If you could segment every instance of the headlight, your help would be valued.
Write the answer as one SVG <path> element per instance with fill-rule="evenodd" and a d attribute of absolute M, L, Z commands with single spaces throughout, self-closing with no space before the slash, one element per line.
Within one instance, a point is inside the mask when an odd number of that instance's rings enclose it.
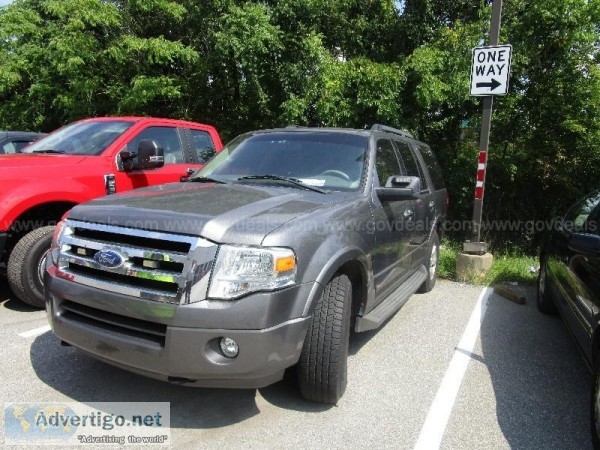
<path fill-rule="evenodd" d="M 61 220 L 56 226 L 54 232 L 50 250 L 50 254 L 53 265 L 57 265 L 60 252 L 60 248 L 59 241 L 62 236 L 65 229 L 66 224 L 66 220 Z"/>
<path fill-rule="evenodd" d="M 208 297 L 215 299 L 233 299 L 252 292 L 274 290 L 295 284 L 296 274 L 296 258 L 292 249 L 278 248 L 247 247 L 222 245 L 219 250 L 210 285 Z"/>

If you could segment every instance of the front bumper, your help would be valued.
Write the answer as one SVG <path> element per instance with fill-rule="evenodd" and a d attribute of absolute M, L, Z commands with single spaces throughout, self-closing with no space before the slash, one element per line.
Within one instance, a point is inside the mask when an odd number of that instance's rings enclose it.
<path fill-rule="evenodd" d="M 281 318 L 281 305 L 289 304 L 302 297 L 305 302 L 312 285 L 302 285 L 270 294 L 271 300 L 266 308 L 256 313 L 256 317 L 263 317 L 259 324 L 268 327 L 254 328 L 248 320 L 240 322 L 232 302 L 203 302 L 185 305 L 168 305 L 158 302 L 136 299 L 84 286 L 52 276 L 46 273 L 47 315 L 55 335 L 62 340 L 107 363 L 150 377 L 175 383 L 202 387 L 255 388 L 266 386 L 281 379 L 285 369 L 298 362 L 310 317 L 288 318 L 273 325 L 268 323 Z M 230 337 L 239 344 L 239 355 L 230 360 L 221 354 L 218 343 L 221 337 Z M 256 305 L 265 303 L 249 297 L 238 301 Z M 243 329 L 222 325 L 244 325 Z M 211 323 L 206 322 L 207 315 L 212 318 Z"/>

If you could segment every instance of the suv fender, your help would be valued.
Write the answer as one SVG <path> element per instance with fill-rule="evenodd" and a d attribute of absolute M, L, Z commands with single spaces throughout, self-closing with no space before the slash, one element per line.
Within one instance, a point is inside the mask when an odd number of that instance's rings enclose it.
<path fill-rule="evenodd" d="M 339 251 L 328 260 L 322 267 L 322 269 L 316 278 L 316 282 L 304 307 L 303 316 L 312 315 L 317 301 L 321 295 L 325 286 L 344 265 L 352 261 L 358 262 L 360 268 L 362 281 L 364 285 L 363 290 L 368 286 L 369 295 L 374 294 L 373 288 L 373 284 L 368 275 L 371 272 L 366 268 L 369 266 L 367 258 L 363 251 L 357 248 L 347 248 Z M 362 295 L 357 298 L 361 298 L 365 299 Z M 351 280 L 354 285 L 355 280 Z"/>

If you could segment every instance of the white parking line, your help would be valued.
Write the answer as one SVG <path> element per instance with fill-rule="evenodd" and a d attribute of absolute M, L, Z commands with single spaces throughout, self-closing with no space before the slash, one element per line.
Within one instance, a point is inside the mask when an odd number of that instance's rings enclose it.
<path fill-rule="evenodd" d="M 50 331 L 50 326 L 46 325 L 48 326 L 45 326 L 41 327 L 18 334 L 20 337 L 27 338 L 34 337 L 42 334 L 48 331 Z"/>
<path fill-rule="evenodd" d="M 494 289 L 489 287 L 482 290 L 465 330 L 454 353 L 451 361 L 431 406 L 418 440 L 415 446 L 415 450 L 434 450 L 439 448 L 463 378 L 467 368 L 487 307 L 489 297 Z"/>

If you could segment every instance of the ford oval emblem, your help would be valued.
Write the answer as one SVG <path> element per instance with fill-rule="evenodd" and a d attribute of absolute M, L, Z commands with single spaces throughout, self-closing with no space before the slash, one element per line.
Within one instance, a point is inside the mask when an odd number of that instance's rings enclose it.
<path fill-rule="evenodd" d="M 110 250 L 102 250 L 97 252 L 94 256 L 94 260 L 99 264 L 104 267 L 109 268 L 116 268 L 121 266 L 124 262 L 124 258 L 118 253 L 114 251 Z"/>

